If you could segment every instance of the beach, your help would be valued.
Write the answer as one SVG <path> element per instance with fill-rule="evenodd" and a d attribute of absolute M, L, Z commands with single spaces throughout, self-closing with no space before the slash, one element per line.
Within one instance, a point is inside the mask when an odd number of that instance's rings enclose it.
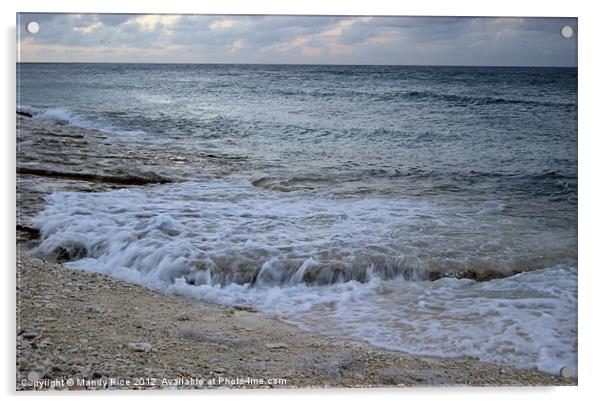
<path fill-rule="evenodd" d="M 70 170 L 70 165 L 87 144 L 80 142 L 104 136 L 100 133 L 18 114 L 21 139 L 25 144 L 20 147 L 20 162 L 25 163 L 35 155 L 39 170 L 22 168 L 17 172 L 20 203 L 18 227 L 20 252 L 17 256 L 17 390 L 260 388 L 439 386 L 479 386 L 576 385 L 577 378 L 563 378 L 531 369 L 520 369 L 481 362 L 475 357 L 442 358 L 409 354 L 381 348 L 356 340 L 319 335 L 282 322 L 277 315 L 262 313 L 251 307 L 236 305 L 229 307 L 195 299 L 169 295 L 100 274 L 65 268 L 59 263 L 28 256 L 39 235 L 31 220 L 43 208 L 44 198 L 53 191 L 103 192 L 125 187 L 142 187 L 175 172 L 173 158 L 161 150 L 135 149 L 133 161 L 145 161 L 139 154 L 152 155 L 154 160 L 171 161 L 171 165 L 163 164 L 161 174 L 152 173 L 142 165 L 131 166 L 128 173 L 114 160 L 104 167 L 98 160 L 106 161 L 118 148 L 113 144 L 97 145 L 82 157 L 82 169 Z M 204 158 L 180 155 L 179 160 L 227 168 L 231 163 L 214 157 Z M 68 261 L 72 256 L 65 250 L 59 260 Z"/>
<path fill-rule="evenodd" d="M 99 274 L 66 269 L 60 265 L 18 255 L 17 292 L 17 390 L 54 389 L 133 389 L 262 388 L 442 386 L 521 386 L 576 385 L 577 379 L 566 379 L 537 371 L 483 363 L 471 357 L 448 359 L 413 355 L 377 348 L 362 342 L 321 336 L 303 331 L 247 307 L 224 307 L 204 302 L 161 294 L 142 287 L 121 282 Z M 34 380 L 47 380 L 46 384 L 34 385 Z"/>

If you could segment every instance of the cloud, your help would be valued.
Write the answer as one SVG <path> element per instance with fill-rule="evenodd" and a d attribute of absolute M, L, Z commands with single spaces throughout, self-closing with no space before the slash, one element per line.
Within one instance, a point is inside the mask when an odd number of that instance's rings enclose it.
<path fill-rule="evenodd" d="M 144 30 L 154 30 L 158 27 L 168 27 L 176 23 L 181 17 L 177 15 L 141 15 L 129 21 L 130 24 L 136 24 Z"/>
<path fill-rule="evenodd" d="M 244 45 L 242 40 L 239 39 L 239 40 L 234 41 L 234 42 L 230 48 L 229 48 L 228 52 L 232 54 L 239 50 L 239 49 L 243 48 Z"/>
<path fill-rule="evenodd" d="M 246 16 L 99 14 L 41 14 L 21 13 L 18 36 L 21 61 L 82 61 L 238 63 L 343 63 L 376 64 L 576 65 L 576 38 L 565 40 L 559 34 L 560 26 L 571 25 L 577 33 L 577 19 L 549 18 L 476 18 L 454 17 L 347 17 L 325 16 Z M 34 36 L 23 30 L 26 22 L 35 20 L 41 24 L 40 32 Z"/>
<path fill-rule="evenodd" d="M 356 22 L 361 20 L 349 18 L 350 19 L 342 19 L 335 24 L 321 31 L 295 36 L 287 40 L 268 45 L 261 48 L 261 52 L 264 53 L 272 51 L 283 52 L 287 52 L 291 50 L 308 48 L 325 47 L 330 50 L 334 50 L 344 48 L 345 44 L 339 44 L 338 40 L 342 33 Z"/>
<path fill-rule="evenodd" d="M 236 21 L 231 19 L 221 19 L 213 21 L 208 25 L 211 30 L 222 29 L 230 28 L 236 24 Z"/>
<path fill-rule="evenodd" d="M 103 14 L 96 16 L 98 20 L 105 25 L 110 26 L 117 26 L 131 19 L 132 17 L 131 15 L 125 14 Z"/>

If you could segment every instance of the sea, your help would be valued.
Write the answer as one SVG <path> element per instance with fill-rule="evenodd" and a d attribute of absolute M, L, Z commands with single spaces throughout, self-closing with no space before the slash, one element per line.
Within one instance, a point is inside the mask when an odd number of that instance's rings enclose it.
<path fill-rule="evenodd" d="M 577 367 L 577 69 L 544 67 L 472 67 L 295 65 L 101 64 L 17 64 L 17 106 L 37 118 L 106 133 L 106 140 L 125 143 L 124 152 L 147 147 L 242 162 L 227 171 L 196 170 L 194 175 L 165 183 L 96 192 L 53 192 L 33 221 L 41 236 L 31 254 L 48 254 L 57 249 L 78 246 L 86 252 L 64 264 L 71 268 L 98 272 L 160 291 L 226 305 L 248 305 L 308 331 L 363 341 L 384 348 L 440 357 L 472 356 L 484 361 L 557 373 L 562 366 Z"/>

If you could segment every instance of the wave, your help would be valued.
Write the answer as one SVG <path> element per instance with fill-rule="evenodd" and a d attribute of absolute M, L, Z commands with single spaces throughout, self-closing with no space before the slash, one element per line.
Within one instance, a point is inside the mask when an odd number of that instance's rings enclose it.
<path fill-rule="evenodd" d="M 410 280 L 432 280 L 444 277 L 464 277 L 481 280 L 503 277 L 549 263 L 571 251 L 572 242 L 553 231 L 529 242 L 533 224 L 527 222 L 527 239 L 522 239 L 520 227 L 501 215 L 499 203 L 481 206 L 474 217 L 427 203 L 404 199 L 378 198 L 335 198 L 324 196 L 263 190 L 244 180 L 212 180 L 97 193 L 55 193 L 48 197 L 45 208 L 35 219 L 35 227 L 40 230 L 41 241 L 35 252 L 65 260 L 86 259 L 81 262 L 93 270 L 116 276 L 137 277 L 148 283 L 170 283 L 183 276 L 190 285 L 213 284 L 329 284 L 353 280 L 365 283 L 372 273 L 386 279 L 398 277 Z M 498 226 L 496 238 L 490 236 L 491 226 Z"/>
<path fill-rule="evenodd" d="M 213 180 L 93 193 L 60 192 L 48 196 L 44 210 L 35 218 L 33 227 L 39 231 L 40 242 L 32 253 L 57 256 L 70 268 L 97 272 L 167 293 L 181 295 L 227 305 L 243 304 L 277 315 L 284 320 L 315 332 L 364 340 L 379 346 L 420 354 L 446 356 L 473 355 L 487 361 L 530 367 L 556 373 L 560 365 L 576 367 L 576 267 L 569 265 L 545 268 L 542 260 L 507 266 L 511 257 L 545 255 L 536 248 L 562 249 L 542 232 L 531 245 L 531 231 L 524 240 L 514 226 L 505 230 L 506 217 L 498 223 L 487 222 L 482 229 L 477 217 L 464 219 L 459 215 L 422 202 L 379 198 L 365 199 L 336 199 L 315 195 L 307 197 L 263 190 L 244 180 Z M 491 228 L 496 228 L 496 238 L 490 241 Z M 517 268 L 531 270 L 513 276 Z"/>
<path fill-rule="evenodd" d="M 234 284 L 223 286 L 193 286 L 180 279 L 166 289 L 167 293 L 213 302 L 229 306 L 240 305 L 254 307 L 305 330 L 333 336 L 362 340 L 373 345 L 420 355 L 447 357 L 472 356 L 482 361 L 537 369 L 556 375 L 562 366 L 570 366 L 577 373 L 577 272 L 575 268 L 557 266 L 485 282 L 446 278 L 431 282 L 408 282 L 399 278 L 387 280 L 372 275 L 365 284 L 353 281 L 317 287 L 303 284 L 262 286 L 256 287 Z"/>
<path fill-rule="evenodd" d="M 382 101 L 408 100 L 421 101 L 441 101 L 462 106 L 476 106 L 497 105 L 506 104 L 511 105 L 518 104 L 534 106 L 563 107 L 572 108 L 576 108 L 576 102 L 560 102 L 545 100 L 521 99 L 515 98 L 484 96 L 470 96 L 458 94 L 453 94 L 439 93 L 431 91 L 408 90 L 402 90 L 398 91 L 390 91 L 378 96 L 378 99 Z"/>
<path fill-rule="evenodd" d="M 78 260 L 93 270 L 143 283 L 171 283 L 176 277 L 183 277 L 191 284 L 327 284 L 356 280 L 365 282 L 371 273 L 377 273 L 386 278 L 401 276 L 411 279 L 426 279 L 433 275 L 415 259 L 396 254 L 384 244 L 381 233 L 387 231 L 384 220 L 392 209 L 421 209 L 402 202 L 391 203 L 384 200 L 364 200 L 339 203 L 328 199 L 308 200 L 256 192 L 247 181 L 218 181 L 178 184 L 168 188 L 126 189 L 103 193 L 56 193 L 48 197 L 46 207 L 35 220 L 35 227 L 40 230 L 41 242 L 35 252 L 65 260 Z M 376 206 L 385 210 L 384 217 L 377 211 Z M 360 228 L 364 235 L 354 234 Z"/>
<path fill-rule="evenodd" d="M 342 89 L 331 90 L 320 88 L 277 87 L 264 90 L 267 96 L 282 97 L 295 97 L 323 99 L 366 100 L 381 102 L 396 102 L 400 101 L 413 102 L 443 102 L 459 106 L 517 105 L 550 107 L 557 108 L 576 108 L 578 100 L 572 102 L 560 101 L 554 101 L 549 99 L 534 99 L 501 97 L 482 95 L 469 95 L 442 93 L 425 90 L 412 90 L 402 89 L 377 93 L 369 91 Z"/>
<path fill-rule="evenodd" d="M 26 105 L 18 105 L 17 111 L 25 112 L 33 118 L 38 119 L 48 120 L 60 125 L 69 125 L 77 127 L 101 132 L 114 135 L 129 136 L 133 137 L 146 135 L 146 132 L 142 130 L 127 130 L 118 128 L 107 122 L 107 120 L 98 115 L 92 115 L 88 113 L 80 113 L 61 108 L 43 108 Z"/>
<path fill-rule="evenodd" d="M 428 192 L 445 194 L 450 192 L 469 191 L 476 187 L 480 189 L 484 187 L 492 189 L 499 193 L 510 192 L 521 192 L 534 196 L 558 198 L 576 203 L 578 182 L 577 175 L 551 170 L 525 174 L 502 172 L 486 172 L 471 170 L 467 171 L 426 169 L 412 167 L 406 168 L 353 168 L 349 170 L 333 170 L 317 175 L 265 176 L 253 180 L 251 185 L 274 191 L 289 192 L 329 188 L 333 189 L 342 183 L 354 183 L 353 191 L 357 193 L 360 188 L 376 190 L 385 187 L 384 191 L 390 192 L 399 188 L 398 181 L 408 181 L 413 184 L 423 182 L 429 182 Z M 386 180 L 386 182 L 377 182 L 373 180 Z"/>

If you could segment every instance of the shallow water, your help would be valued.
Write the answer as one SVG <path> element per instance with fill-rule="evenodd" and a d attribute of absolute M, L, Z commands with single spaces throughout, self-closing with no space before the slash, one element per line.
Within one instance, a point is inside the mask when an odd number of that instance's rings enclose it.
<path fill-rule="evenodd" d="M 249 304 L 313 331 L 370 341 L 376 345 L 418 353 L 448 356 L 473 354 L 484 360 L 556 372 L 563 364 L 576 368 L 577 198 L 576 69 L 349 66 L 316 66 L 20 64 L 18 105 L 38 118 L 104 131 L 108 142 L 123 142 L 133 148 L 160 148 L 245 162 L 215 180 L 215 171 L 197 172 L 188 181 L 95 193 L 56 192 L 50 196 L 34 224 L 42 233 L 36 253 L 50 255 L 62 251 L 73 267 L 97 271 L 171 293 L 179 293 L 225 304 Z M 155 166 L 156 173 L 173 176 L 173 167 Z"/>

